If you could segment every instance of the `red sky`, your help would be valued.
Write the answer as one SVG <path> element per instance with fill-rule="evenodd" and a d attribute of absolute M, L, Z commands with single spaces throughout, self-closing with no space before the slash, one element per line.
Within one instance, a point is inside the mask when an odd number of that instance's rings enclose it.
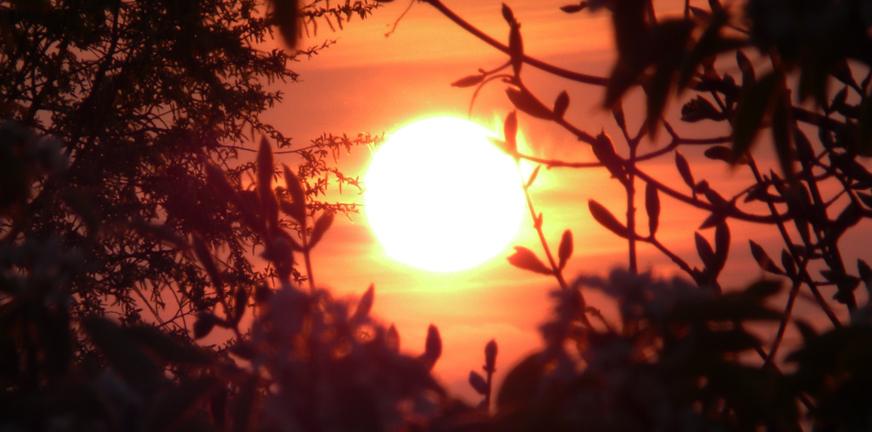
<path fill-rule="evenodd" d="M 359 132 L 390 133 L 418 118 L 442 115 L 466 116 L 473 90 L 449 87 L 452 80 L 500 65 L 506 57 L 456 26 L 431 6 L 416 2 L 390 37 L 383 36 L 409 3 L 400 0 L 380 9 L 366 21 L 354 20 L 343 32 L 333 33 L 322 24 L 318 36 L 302 42 L 304 46 L 335 38 L 339 42 L 311 60 L 294 66 L 304 82 L 283 86 L 287 99 L 267 114 L 266 119 L 301 145 L 325 132 L 355 134 Z M 399 327 L 403 350 L 416 354 L 422 351 L 428 324 L 434 323 L 442 334 L 444 350 L 435 372 L 456 394 L 474 397 L 465 380 L 470 370 L 481 370 L 484 344 L 493 337 L 499 345 L 498 379 L 522 356 L 539 346 L 537 327 L 550 312 L 548 293 L 558 287 L 550 278 L 513 268 L 505 260 L 516 244 L 542 253 L 529 217 L 505 251 L 475 269 L 450 274 L 428 273 L 387 258 L 362 214 L 347 219 L 340 217 L 319 246 L 314 261 L 316 281 L 340 296 L 359 296 L 373 282 L 377 290 L 373 314 Z M 587 199 L 594 199 L 618 213 L 623 213 L 623 192 L 604 170 L 544 170 L 531 192 L 536 208 L 544 213 L 546 235 L 555 249 L 564 228 L 574 231 L 575 253 L 564 274 L 571 280 L 580 273 L 606 274 L 610 268 L 626 265 L 626 243 L 596 224 L 587 210 Z M 559 10 L 568 0 L 508 1 L 521 25 L 526 53 L 555 64 L 589 74 L 607 75 L 613 58 L 608 12 L 567 14 Z M 572 98 L 567 117 L 592 135 L 604 128 L 613 138 L 620 135 L 610 115 L 599 108 L 603 89 L 550 78 L 525 66 L 525 80 L 541 99 L 549 101 L 565 88 Z M 594 161 L 590 149 L 553 124 L 520 115 L 520 127 L 536 156 L 577 161 Z M 722 284 L 738 287 L 763 275 L 750 256 L 748 244 L 749 233 L 777 258 L 776 231 L 732 224 L 733 244 Z M 693 246 L 693 232 L 707 215 L 681 207 L 679 212 L 664 210 L 658 238 L 693 265 L 700 265 Z M 500 14 L 500 1 L 445 1 L 446 5 L 490 35 L 505 41 L 509 29 Z M 701 149 L 681 149 L 690 160 L 696 177 L 728 190 L 742 183 L 747 174 L 701 157 Z M 496 123 L 513 108 L 497 82 L 482 90 L 471 118 L 496 131 L 502 128 Z M 667 276 L 677 272 L 677 268 L 657 251 L 640 244 L 640 267 Z M 677 188 L 683 187 L 670 155 L 643 167 Z M 372 153 L 362 147 L 339 161 L 346 175 L 363 175 Z M 690 128 L 679 125 L 690 136 L 724 135 L 725 128 L 713 123 Z M 624 107 L 633 130 L 642 112 L 639 95 L 631 95 Z M 609 302 L 594 293 L 588 293 L 589 301 L 609 312 Z M 643 201 L 637 201 L 641 231 L 646 230 Z M 346 191 L 339 200 L 362 202 L 362 196 Z M 672 208 L 676 203 L 662 197 L 664 209 Z M 845 240 L 862 245 L 864 235 Z M 673 106 L 669 118 L 677 119 L 679 106 Z M 654 143 L 643 143 L 643 150 L 657 148 Z M 668 11 L 658 2 L 658 12 Z M 711 240 L 711 230 L 701 233 Z"/>

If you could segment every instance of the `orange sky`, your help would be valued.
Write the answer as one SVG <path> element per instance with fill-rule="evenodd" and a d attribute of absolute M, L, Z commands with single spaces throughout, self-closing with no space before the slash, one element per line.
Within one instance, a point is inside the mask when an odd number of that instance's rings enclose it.
<path fill-rule="evenodd" d="M 450 83 L 481 68 L 493 68 L 506 60 L 505 56 L 466 33 L 428 5 L 416 2 L 390 37 L 383 36 L 409 3 L 394 1 L 365 21 L 355 20 L 340 33 L 322 32 L 301 45 L 315 44 L 325 38 L 338 39 L 338 43 L 315 58 L 295 66 L 303 82 L 285 86 L 286 100 L 264 117 L 301 145 L 324 132 L 355 134 L 362 131 L 389 134 L 416 118 L 441 115 L 465 117 L 473 90 L 451 88 Z M 404 351 L 421 353 L 428 325 L 433 322 L 441 332 L 445 349 L 434 371 L 453 392 L 474 399 L 474 394 L 466 383 L 468 372 L 482 367 L 484 343 L 494 337 L 499 345 L 498 379 L 522 356 L 539 346 L 537 327 L 551 311 L 547 293 L 558 286 L 548 278 L 511 267 L 505 259 L 517 244 L 542 252 L 528 216 L 512 243 L 501 254 L 475 269 L 449 274 L 423 272 L 387 258 L 362 214 L 347 219 L 340 216 L 318 247 L 314 259 L 316 281 L 340 296 L 360 296 L 371 282 L 377 287 L 374 314 L 387 323 L 397 323 Z M 626 265 L 626 243 L 594 223 L 587 209 L 587 199 L 593 199 L 622 214 L 623 192 L 604 170 L 544 170 L 531 192 L 537 209 L 544 213 L 546 234 L 555 249 L 564 228 L 574 231 L 575 253 L 564 274 L 571 280 L 581 272 L 603 274 L 615 266 Z M 508 1 L 522 25 L 526 53 L 558 65 L 590 74 L 606 75 L 613 59 L 608 12 L 567 15 L 559 10 L 567 1 Z M 603 89 L 552 79 L 526 66 L 525 78 L 537 95 L 547 101 L 566 89 L 572 98 L 567 116 L 588 132 L 596 135 L 602 127 L 613 136 L 620 135 L 610 115 L 599 110 Z M 519 115 L 521 131 L 529 139 L 532 154 L 575 161 L 593 161 L 589 148 L 552 124 Z M 732 251 L 721 283 L 736 287 L 763 274 L 750 257 L 747 239 L 750 232 L 760 244 L 774 244 L 776 232 L 765 228 L 763 233 L 734 223 Z M 693 246 L 693 231 L 707 215 L 681 207 L 681 212 L 664 211 L 658 238 L 693 265 L 700 265 Z M 508 31 L 497 1 L 444 1 L 447 6 L 495 38 L 506 39 Z M 472 119 L 498 131 L 495 123 L 512 109 L 501 84 L 494 83 L 480 94 Z M 701 158 L 701 149 L 681 150 L 691 161 L 696 178 L 730 189 L 745 173 L 732 173 L 724 164 Z M 640 268 L 671 276 L 678 269 L 657 251 L 640 244 Z M 682 185 L 670 155 L 643 167 L 677 188 Z M 361 148 L 339 162 L 346 175 L 363 175 L 372 154 Z M 625 106 L 631 127 L 641 114 L 638 95 L 632 95 Z M 709 124 L 706 129 L 685 129 L 692 135 L 723 133 L 723 128 Z M 608 311 L 610 307 L 602 297 L 590 292 L 588 300 Z M 646 230 L 643 201 L 637 201 L 641 231 Z M 362 196 L 346 191 L 340 200 L 362 202 Z M 863 244 L 863 235 L 845 240 Z M 664 209 L 675 203 L 663 197 Z M 769 253 L 778 256 L 774 245 Z M 683 2 L 671 2 L 674 9 Z"/>

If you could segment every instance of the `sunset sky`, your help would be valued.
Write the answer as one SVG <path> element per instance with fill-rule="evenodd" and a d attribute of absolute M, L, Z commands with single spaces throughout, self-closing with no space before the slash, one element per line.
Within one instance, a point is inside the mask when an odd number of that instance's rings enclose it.
<path fill-rule="evenodd" d="M 317 36 L 301 41 L 304 47 L 332 38 L 338 42 L 317 56 L 294 67 L 302 82 L 282 86 L 286 99 L 263 118 L 301 145 L 325 132 L 354 134 L 363 132 L 391 134 L 404 125 L 421 118 L 446 115 L 466 117 L 473 90 L 452 88 L 451 81 L 500 65 L 507 57 L 465 32 L 428 4 L 415 3 L 389 38 L 384 36 L 409 3 L 399 0 L 380 9 L 367 21 L 354 20 L 337 34 L 321 25 Z M 478 267 L 455 273 L 431 273 L 389 259 L 370 228 L 363 213 L 339 218 L 315 252 L 314 265 L 317 282 L 340 296 L 359 296 L 373 282 L 377 291 L 373 313 L 386 323 L 397 324 L 404 352 L 421 353 L 429 323 L 438 326 L 445 348 L 434 372 L 448 388 L 471 399 L 474 394 L 465 381 L 470 370 L 481 370 L 484 344 L 494 337 L 499 345 L 498 378 L 525 354 L 539 346 L 537 327 L 551 313 L 548 293 L 558 287 L 553 279 L 511 267 L 506 260 L 515 244 L 542 252 L 529 216 L 505 251 Z M 595 199 L 617 214 L 623 214 L 623 191 L 605 170 L 544 169 L 531 192 L 535 207 L 544 214 L 544 231 L 555 250 L 564 229 L 573 230 L 576 250 L 564 274 L 572 281 L 580 273 L 605 275 L 612 267 L 626 266 L 626 242 L 594 223 L 587 208 L 587 199 Z M 564 0 L 525 0 L 508 2 L 521 24 L 527 54 L 572 70 L 603 76 L 607 75 L 614 57 L 608 12 L 565 14 L 558 7 L 571 2 Z M 609 113 L 601 110 L 602 88 L 553 79 L 529 66 L 524 69 L 525 82 L 547 103 L 565 89 L 572 100 L 566 117 L 592 135 L 603 129 L 615 138 L 621 135 Z M 594 161 L 589 148 L 555 125 L 521 114 L 518 121 L 531 155 L 573 161 Z M 749 234 L 759 243 L 773 245 L 770 254 L 780 256 L 780 249 L 774 249 L 777 232 L 731 223 L 733 238 L 729 261 L 720 281 L 727 286 L 740 286 L 762 275 L 748 248 Z M 693 232 L 707 215 L 681 206 L 670 212 L 675 202 L 664 197 L 659 239 L 692 265 L 700 265 L 693 246 Z M 508 28 L 500 13 L 500 1 L 445 1 L 446 5 L 473 24 L 499 40 L 507 40 Z M 484 89 L 475 103 L 471 119 L 497 132 L 512 106 L 504 95 L 505 84 L 493 83 Z M 747 174 L 701 157 L 702 149 L 681 149 L 691 161 L 695 177 L 732 192 Z M 640 267 L 667 277 L 679 271 L 665 256 L 643 244 L 639 246 Z M 362 177 L 373 155 L 369 149 L 360 148 L 338 161 L 345 174 Z M 677 188 L 683 186 L 670 154 L 642 167 Z M 677 122 L 679 106 L 674 105 L 667 116 L 688 136 L 713 136 L 728 133 L 722 125 L 711 123 L 689 127 Z M 631 94 L 624 104 L 631 130 L 635 129 L 643 111 L 638 94 Z M 608 313 L 613 307 L 601 296 L 589 291 L 588 300 Z M 362 196 L 346 189 L 343 195 L 328 199 L 362 203 Z M 648 232 L 641 197 L 638 202 L 640 232 Z M 653 149 L 657 144 L 643 142 L 641 151 Z M 658 14 L 671 12 L 658 1 Z M 619 152 L 626 151 L 620 139 L 614 139 Z M 673 13 L 679 12 L 683 2 L 675 2 Z M 709 230 L 700 232 L 710 240 L 714 233 Z M 844 240 L 861 244 L 862 237 Z M 801 298 L 799 306 L 801 311 L 808 303 Z"/>

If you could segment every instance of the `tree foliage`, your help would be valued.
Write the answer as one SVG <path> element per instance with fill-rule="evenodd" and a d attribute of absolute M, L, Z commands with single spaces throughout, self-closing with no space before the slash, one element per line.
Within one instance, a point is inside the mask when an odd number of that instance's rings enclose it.
<path fill-rule="evenodd" d="M 493 382 L 498 350 L 496 340 L 485 345 L 482 372 L 470 371 L 468 382 L 483 399 L 473 407 L 448 395 L 429 372 L 445 350 L 437 326 L 429 327 L 422 354 L 402 353 L 398 331 L 369 315 L 377 293 L 372 284 L 357 301 L 336 299 L 315 284 L 310 255 L 343 207 L 316 202 L 330 172 L 346 185 L 358 185 L 324 161 L 335 152 L 376 138 L 325 135 L 300 148 L 257 116 L 283 96 L 266 88 L 272 80 L 295 80 L 287 61 L 318 49 L 258 51 L 274 24 L 291 47 L 297 34 L 370 13 L 369 3 L 322 4 L 275 0 L 267 13 L 256 2 L 229 0 L 186 2 L 89 0 L 0 3 L 2 34 L 0 96 L 0 425 L 9 430 L 263 431 L 380 430 L 782 430 L 867 430 L 870 423 L 871 306 L 858 302 L 857 287 L 872 291 L 872 269 L 861 256 L 849 267 L 839 242 L 872 214 L 872 179 L 864 158 L 870 154 L 870 7 L 863 1 L 797 2 L 749 0 L 740 12 L 712 0 L 703 8 L 686 2 L 683 17 L 658 17 L 653 0 L 587 1 L 561 7 L 568 14 L 606 9 L 614 26 L 618 58 L 609 77 L 598 77 L 553 66 L 525 54 L 519 14 L 502 5 L 509 36 L 504 44 L 476 29 L 437 0 L 425 1 L 465 29 L 508 55 L 503 66 L 454 81 L 458 88 L 504 82 L 511 113 L 506 117 L 504 149 L 515 158 L 551 168 L 602 169 L 626 191 L 625 213 L 590 199 L 587 208 L 602 227 L 627 241 L 628 267 L 605 276 L 563 276 L 574 250 L 572 230 L 565 229 L 553 254 L 532 198 L 538 166 L 524 186 L 541 251 L 517 245 L 509 264 L 557 280 L 552 316 L 540 328 L 544 346 L 511 368 L 500 387 Z M 573 123 L 570 92 L 560 92 L 552 104 L 543 102 L 523 81 L 529 67 L 603 90 L 602 106 L 612 112 L 620 138 L 586 132 Z M 748 238 L 749 252 L 770 277 L 740 289 L 724 290 L 719 280 L 734 244 L 730 226 L 739 220 L 778 232 L 784 244 L 779 254 Z M 565 161 L 521 154 L 515 138 L 527 115 L 551 121 L 591 146 L 592 161 Z M 708 214 L 692 234 L 695 257 L 681 256 L 657 237 L 665 196 Z M 737 194 L 726 197 L 678 148 L 703 147 L 705 157 L 750 172 L 751 182 Z M 659 249 L 688 277 L 661 280 L 636 269 L 639 245 Z M 681 101 L 681 122 L 724 122 L 730 135 L 687 139 L 668 119 L 668 100 Z M 793 314 L 794 300 L 806 290 L 832 326 L 821 332 Z M 642 121 L 632 133 L 621 100 L 638 86 L 645 93 Z M 670 185 L 645 170 L 644 161 L 672 157 L 681 184 Z M 613 297 L 620 311 L 616 321 L 605 316 L 584 297 L 592 289 Z M 772 169 L 763 171 L 751 144 L 764 135 L 777 156 Z M 790 324 L 803 340 L 783 361 L 776 356 Z M 274 147 L 300 155 L 300 166 L 276 168 Z M 195 342 L 214 335 L 217 328 L 232 334 L 226 344 L 207 346 Z M 776 333 L 762 337 L 749 329 L 762 321 L 778 325 Z M 639 143 L 664 136 L 666 143 L 645 153 Z M 253 247 L 268 264 L 265 269 L 251 265 Z M 259 145 L 250 161 L 240 156 L 256 138 Z M 851 320 L 839 320 L 835 307 L 845 307 Z M 727 61 L 741 77 L 717 69 Z M 640 228 L 637 206 L 647 220 L 647 231 Z"/>

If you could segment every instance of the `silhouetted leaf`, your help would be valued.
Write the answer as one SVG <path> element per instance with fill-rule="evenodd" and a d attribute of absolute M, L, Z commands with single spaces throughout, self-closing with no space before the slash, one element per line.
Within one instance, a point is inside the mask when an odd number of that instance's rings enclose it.
<path fill-rule="evenodd" d="M 614 104 L 611 105 L 611 110 L 614 118 L 617 124 L 621 130 L 626 130 L 626 122 L 621 100 L 617 100 Z"/>
<path fill-rule="evenodd" d="M 496 342 L 492 339 L 486 344 L 485 349 L 485 361 L 484 370 L 492 373 L 496 370 L 495 365 L 498 351 L 498 347 Z"/>
<path fill-rule="evenodd" d="M 222 322 L 219 318 L 212 314 L 207 312 L 199 312 L 193 325 L 194 337 L 196 339 L 200 339 L 206 337 L 216 325 Z"/>
<path fill-rule="evenodd" d="M 595 220 L 610 231 L 619 236 L 626 238 L 628 237 L 628 229 L 614 217 L 607 209 L 597 202 L 591 199 L 588 202 L 591 213 Z"/>
<path fill-rule="evenodd" d="M 729 249 L 731 240 L 731 236 L 729 228 L 726 222 L 724 221 L 716 225 L 715 236 L 715 260 L 716 264 L 714 267 L 715 276 L 720 273 L 724 266 L 728 257 Z"/>
<path fill-rule="evenodd" d="M 525 188 L 530 188 L 537 177 L 541 167 L 541 165 L 536 165 L 536 166 L 525 184 Z"/>
<path fill-rule="evenodd" d="M 712 120 L 721 120 L 723 117 L 722 113 L 710 102 L 705 98 L 701 96 L 698 96 L 682 106 L 681 113 L 681 121 L 692 123 L 707 119 Z"/>
<path fill-rule="evenodd" d="M 704 155 L 708 158 L 714 160 L 721 160 L 728 163 L 733 163 L 731 159 L 731 150 L 725 146 L 717 145 L 709 148 L 705 150 Z M 747 163 L 747 158 L 742 158 L 735 164 L 742 164 Z"/>
<path fill-rule="evenodd" d="M 533 95 L 523 88 L 508 87 L 506 91 L 507 96 L 516 108 L 534 117 L 545 119 L 552 119 L 553 115 L 550 109 L 547 107 Z"/>
<path fill-rule="evenodd" d="M 604 165 L 614 178 L 618 179 L 624 185 L 628 184 L 628 179 L 624 167 L 620 158 L 615 151 L 614 145 L 610 137 L 603 131 L 596 136 L 596 140 L 592 143 L 591 147 L 595 157 Z"/>
<path fill-rule="evenodd" d="M 509 263 L 519 268 L 547 275 L 553 275 L 553 271 L 542 262 L 530 249 L 519 246 L 514 246 L 515 253 L 508 257 Z"/>
<path fill-rule="evenodd" d="M 427 338 L 425 344 L 425 351 L 421 357 L 428 369 L 432 370 L 432 369 L 436 362 L 440 358 L 442 351 L 442 341 L 437 327 L 431 324 L 428 328 Z"/>
<path fill-rule="evenodd" d="M 712 13 L 708 11 L 697 7 L 691 6 L 689 8 L 694 17 L 699 19 L 706 20 L 710 18 Z"/>
<path fill-rule="evenodd" d="M 451 86 L 463 88 L 466 87 L 470 87 L 481 83 L 484 78 L 484 74 L 477 74 L 475 75 L 471 75 L 460 79 L 452 83 L 451 82 Z"/>
<path fill-rule="evenodd" d="M 754 258 L 762 269 L 771 273 L 780 275 L 784 275 L 784 273 L 781 269 L 777 267 L 769 256 L 761 246 L 752 240 L 749 240 L 752 254 Z"/>
<path fill-rule="evenodd" d="M 583 1 L 578 4 L 573 4 L 561 6 L 560 8 L 563 12 L 568 13 L 576 13 L 582 11 L 587 5 L 587 1 Z"/>
<path fill-rule="evenodd" d="M 792 125 L 793 121 L 790 114 L 791 107 L 789 101 L 784 97 L 780 97 L 775 103 L 771 124 L 774 145 L 780 166 L 786 178 L 789 183 L 794 183 L 795 179 L 795 175 L 793 165 L 793 148 Z"/>
<path fill-rule="evenodd" d="M 645 203 L 648 220 L 650 237 L 653 237 L 656 233 L 659 225 L 660 205 L 659 193 L 655 185 L 650 182 L 646 184 L 645 195 Z"/>
<path fill-rule="evenodd" d="M 505 3 L 502 3 L 501 11 L 502 15 L 505 20 L 510 26 L 515 24 L 516 22 L 513 12 L 509 6 Z"/>
<path fill-rule="evenodd" d="M 245 340 L 241 340 L 230 346 L 229 350 L 232 354 L 245 360 L 253 360 L 257 354 L 257 350 L 252 342 Z"/>
<path fill-rule="evenodd" d="M 512 110 L 507 116 L 503 124 L 505 143 L 506 141 L 506 148 L 510 155 L 517 158 L 517 130 L 518 128 L 516 111 Z"/>
<path fill-rule="evenodd" d="M 694 235 L 697 252 L 706 268 L 708 270 L 713 273 L 717 263 L 714 252 L 709 242 L 696 231 Z"/>
<path fill-rule="evenodd" d="M 573 250 L 573 239 L 572 232 L 568 229 L 564 231 L 561 239 L 558 250 L 558 255 L 559 261 L 558 268 L 562 270 L 565 266 L 568 260 L 572 256 Z"/>
<path fill-rule="evenodd" d="M 734 138 L 732 155 L 731 159 L 735 162 L 748 151 L 756 136 L 765 115 L 770 109 L 772 100 L 775 95 L 779 78 L 777 74 L 770 72 L 758 81 L 746 88 L 742 99 L 736 111 L 734 123 Z"/>
<path fill-rule="evenodd" d="M 481 395 L 487 394 L 488 390 L 487 382 L 481 375 L 474 371 L 470 371 L 468 381 L 475 391 Z"/>
<path fill-rule="evenodd" d="M 294 48 L 296 44 L 299 8 L 297 0 L 271 0 L 273 8 L 273 19 L 278 28 L 284 42 L 289 48 Z"/>
<path fill-rule="evenodd" d="M 514 408 L 522 406 L 536 394 L 542 374 L 542 368 L 538 354 L 531 354 L 524 359 L 508 372 L 501 386 L 496 399 L 498 409 L 500 412 L 509 411 Z"/>
<path fill-rule="evenodd" d="M 567 91 L 562 91 L 556 99 L 554 103 L 553 114 L 555 118 L 563 118 L 568 107 L 569 103 L 569 97 Z"/>
<path fill-rule="evenodd" d="M 675 153 L 675 163 L 680 175 L 686 184 L 692 189 L 693 189 L 695 185 L 693 176 L 690 170 L 689 164 L 686 159 L 681 153 L 676 150 Z"/>
<path fill-rule="evenodd" d="M 283 170 L 286 184 L 286 188 L 291 197 L 292 201 L 289 206 L 281 209 L 287 214 L 295 219 L 301 224 L 305 225 L 306 217 L 306 206 L 305 193 L 299 179 L 287 165 L 283 164 Z"/>
<path fill-rule="evenodd" d="M 872 195 L 862 192 L 857 192 L 857 195 L 861 202 L 866 205 L 867 208 L 872 208 Z"/>
<path fill-rule="evenodd" d="M 84 327 L 94 344 L 106 357 L 117 372 L 129 383 L 135 385 L 140 385 L 160 377 L 161 370 L 147 354 L 116 324 L 106 318 L 98 317 L 89 317 L 83 320 Z"/>
<path fill-rule="evenodd" d="M 357 305 L 354 313 L 351 320 L 354 322 L 360 322 L 369 316 L 374 300 L 374 284 L 371 284 L 364 294 L 361 297 Z"/>
<path fill-rule="evenodd" d="M 872 156 L 872 98 L 866 97 L 861 100 L 859 111 L 859 116 L 858 120 L 859 130 L 858 135 L 859 145 L 856 150 L 859 155 L 866 156 Z"/>
<path fill-rule="evenodd" d="M 328 209 L 323 212 L 319 218 L 315 221 L 310 238 L 308 243 L 308 247 L 310 250 L 316 246 L 323 236 L 333 223 L 334 219 L 334 215 L 333 211 Z"/>

